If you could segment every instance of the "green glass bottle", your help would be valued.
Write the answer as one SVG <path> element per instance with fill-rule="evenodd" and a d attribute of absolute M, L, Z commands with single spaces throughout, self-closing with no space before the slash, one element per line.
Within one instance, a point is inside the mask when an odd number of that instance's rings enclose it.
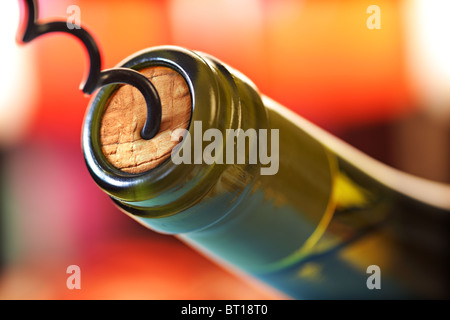
<path fill-rule="evenodd" d="M 119 65 L 137 70 L 152 66 L 163 66 L 171 68 L 183 76 L 191 90 L 192 114 L 188 131 L 191 137 L 200 136 L 208 129 L 217 129 L 225 135 L 228 129 L 278 130 L 278 140 L 268 138 L 267 150 L 278 151 L 280 156 L 271 155 L 277 166 L 276 174 L 261 174 L 268 164 L 250 161 L 250 142 L 244 161 L 208 164 L 203 161 L 175 164 L 170 158 L 155 168 L 140 174 L 132 174 L 121 171 L 109 164 L 102 152 L 99 141 L 101 117 L 108 99 L 118 86 L 114 85 L 101 89 L 92 100 L 84 123 L 82 144 L 87 166 L 94 180 L 126 214 L 155 231 L 175 235 L 220 263 L 240 270 L 267 283 L 296 299 L 355 299 L 448 298 L 450 294 L 448 282 L 449 256 L 450 187 L 412 177 L 377 162 L 259 93 L 256 87 L 245 76 L 208 55 L 176 47 L 157 47 L 138 52 Z M 225 157 L 227 150 L 225 141 L 219 152 Z M 189 140 L 185 139 L 175 148 L 180 148 Z M 198 127 L 193 123 L 201 123 L 201 133 Z"/>

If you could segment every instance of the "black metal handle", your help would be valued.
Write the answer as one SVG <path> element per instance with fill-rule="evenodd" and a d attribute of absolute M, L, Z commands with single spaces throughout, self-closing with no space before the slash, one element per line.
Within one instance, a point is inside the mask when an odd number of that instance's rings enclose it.
<path fill-rule="evenodd" d="M 22 13 L 23 35 L 21 39 L 24 43 L 29 42 L 38 37 L 44 34 L 54 32 L 63 32 L 74 36 L 80 40 L 84 45 L 89 56 L 90 64 L 87 79 L 80 85 L 80 89 L 87 94 L 91 94 L 97 89 L 103 86 L 115 83 L 122 83 L 131 85 L 137 88 L 145 98 L 147 109 L 147 118 L 141 133 L 142 139 L 151 139 L 158 133 L 161 122 L 161 103 L 157 91 L 151 82 L 144 76 L 140 73 L 132 69 L 126 68 L 115 68 L 101 71 L 101 56 L 97 44 L 87 30 L 81 27 L 69 29 L 66 22 L 57 21 L 46 23 L 38 23 L 38 7 L 34 0 L 21 0 L 24 10 L 28 13 Z"/>

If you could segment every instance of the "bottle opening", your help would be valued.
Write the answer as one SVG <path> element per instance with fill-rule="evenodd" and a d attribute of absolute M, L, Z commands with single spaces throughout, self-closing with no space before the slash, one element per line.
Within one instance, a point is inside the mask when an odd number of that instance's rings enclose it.
<path fill-rule="evenodd" d="M 192 107 L 190 90 L 184 78 L 172 68 L 161 66 L 151 66 L 138 71 L 147 77 L 156 88 L 162 104 L 162 116 L 160 129 L 156 136 L 149 140 L 143 139 L 140 133 L 146 121 L 146 104 L 143 96 L 137 89 L 129 85 L 122 85 L 112 94 L 104 109 L 100 127 L 100 143 L 102 151 L 107 161 L 117 169 L 127 173 L 138 174 L 151 170 L 165 161 L 170 157 L 172 149 L 179 143 L 173 137 L 173 132 L 178 129 L 188 129 L 190 120 Z"/>
<path fill-rule="evenodd" d="M 131 86 L 123 85 L 112 85 L 101 88 L 91 100 L 83 125 L 82 146 L 87 167 L 91 175 L 100 188 L 113 198 L 128 205 L 155 211 L 150 214 L 157 216 L 179 212 L 191 203 L 208 192 L 216 182 L 225 166 L 211 165 L 204 163 L 177 164 L 172 161 L 172 151 L 180 151 L 179 146 L 185 145 L 184 135 L 179 136 L 177 132 L 184 131 L 187 136 L 195 136 L 193 123 L 201 121 L 204 129 L 213 128 L 225 130 L 236 126 L 239 113 L 239 100 L 235 92 L 236 88 L 232 76 L 225 71 L 219 72 L 214 64 L 197 53 L 179 47 L 166 46 L 151 48 L 138 52 L 121 62 L 119 66 L 136 70 L 147 76 L 157 90 L 162 106 L 162 121 L 159 132 L 152 139 L 144 140 L 140 134 L 146 120 L 146 106 L 143 96 Z"/>

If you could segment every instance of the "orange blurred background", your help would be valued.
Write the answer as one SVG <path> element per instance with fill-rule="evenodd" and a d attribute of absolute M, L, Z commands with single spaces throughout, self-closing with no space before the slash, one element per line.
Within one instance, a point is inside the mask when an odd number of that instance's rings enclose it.
<path fill-rule="evenodd" d="M 444 2 L 428 4 L 423 0 L 338 1 L 334 0 L 214 0 L 112 1 L 38 0 L 41 21 L 67 20 L 67 7 L 74 4 L 81 8 L 81 22 L 96 38 L 103 56 L 103 68 L 113 67 L 126 57 L 146 47 L 171 44 L 205 52 L 216 57 L 247 75 L 263 93 L 378 159 L 398 168 L 423 177 L 445 182 L 450 182 L 449 128 L 450 118 L 450 46 L 443 43 L 450 25 L 444 15 L 450 5 Z M 233 274 L 208 260 L 171 236 L 160 235 L 146 229 L 119 212 L 105 194 L 100 191 L 86 170 L 80 147 L 81 127 L 88 100 L 78 88 L 84 76 L 87 63 L 82 46 L 71 37 L 59 34 L 46 35 L 20 47 L 15 41 L 19 20 L 18 1 L 7 0 L 0 4 L 1 56 L 5 67 L 0 88 L 1 251 L 0 274 L 0 299 L 286 299 L 278 292 Z M 80 265 L 82 290 L 67 290 L 66 267 L 73 264 Z M 366 22 L 371 14 L 366 11 L 372 3 L 380 7 L 381 29 L 368 29 Z"/>

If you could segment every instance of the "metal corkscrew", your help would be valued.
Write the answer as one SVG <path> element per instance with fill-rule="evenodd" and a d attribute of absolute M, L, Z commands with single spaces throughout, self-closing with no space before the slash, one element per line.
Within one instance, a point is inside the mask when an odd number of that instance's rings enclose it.
<path fill-rule="evenodd" d="M 154 137 L 159 132 L 161 121 L 161 102 L 157 91 L 151 82 L 144 76 L 135 70 L 128 68 L 116 68 L 101 70 L 101 55 L 98 47 L 94 39 L 88 31 L 80 26 L 70 29 L 65 21 L 54 21 L 46 23 L 38 23 L 38 7 L 35 0 L 21 0 L 22 16 L 20 30 L 24 30 L 21 37 L 19 37 L 22 42 L 27 43 L 44 34 L 55 32 L 61 32 L 69 34 L 79 39 L 86 49 L 89 57 L 89 71 L 86 80 L 81 83 L 80 88 L 85 94 L 91 94 L 97 89 L 104 86 L 112 84 L 128 84 L 139 90 L 145 99 L 147 107 L 147 118 L 141 133 L 142 138 L 148 140 Z"/>

